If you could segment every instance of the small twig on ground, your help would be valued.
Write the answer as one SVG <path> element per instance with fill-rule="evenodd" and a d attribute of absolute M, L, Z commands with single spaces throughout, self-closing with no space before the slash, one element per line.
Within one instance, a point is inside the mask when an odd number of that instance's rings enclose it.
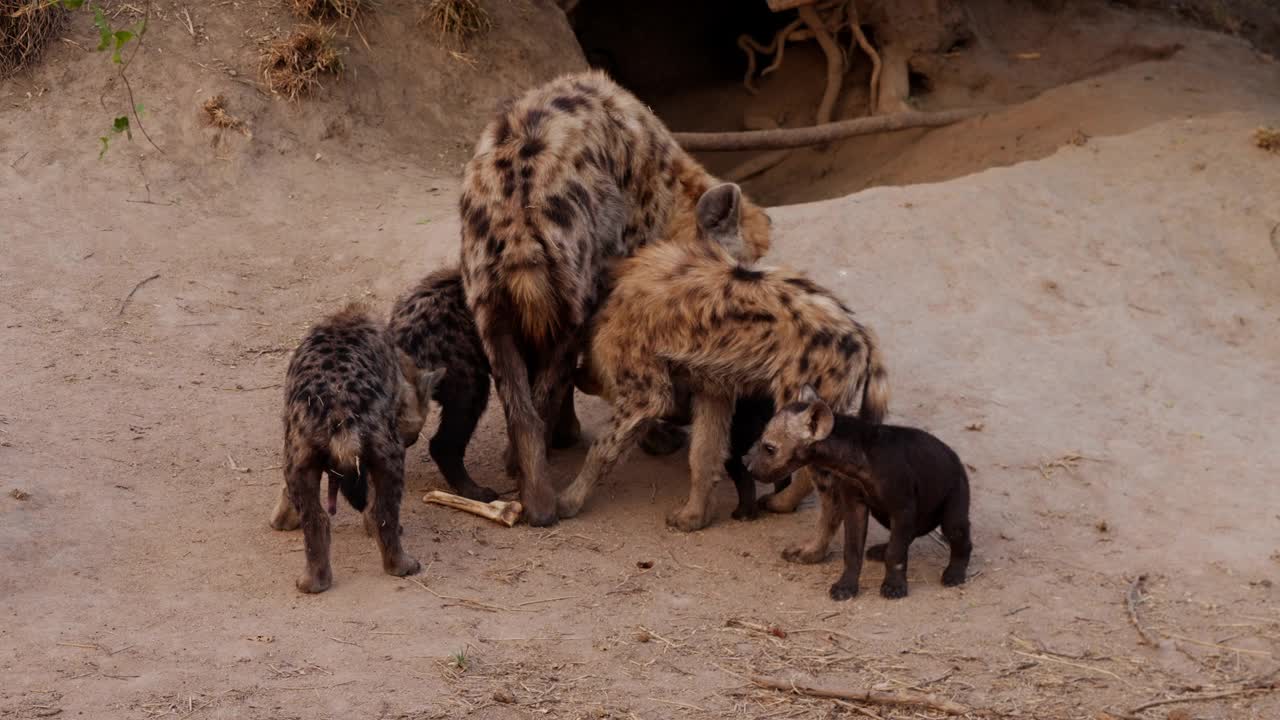
<path fill-rule="evenodd" d="M 757 632 L 779 638 L 787 638 L 786 631 L 777 626 L 763 625 L 736 618 L 731 618 L 726 621 L 726 627 L 736 627 Z"/>
<path fill-rule="evenodd" d="M 1012 651 L 1016 654 L 1043 661 L 1060 664 L 1106 675 L 1126 684 L 1131 684 L 1112 671 L 1072 662 L 1045 654 L 1031 653 L 1015 650 Z"/>
<path fill-rule="evenodd" d="M 1158 640 L 1146 626 L 1143 622 L 1139 610 L 1139 605 L 1144 602 L 1143 587 L 1146 580 L 1146 574 L 1139 574 L 1135 578 L 1126 592 L 1125 601 L 1129 617 L 1132 623 L 1140 636 L 1142 642 L 1152 647 L 1158 647 Z"/>
<path fill-rule="evenodd" d="M 418 579 L 410 577 L 409 580 L 428 592 L 440 599 L 460 603 L 465 607 L 492 612 L 530 612 L 497 605 L 493 605 L 469 598 L 448 595 L 437 592 Z"/>
<path fill-rule="evenodd" d="M 156 273 L 138 282 L 124 299 L 118 309 L 117 316 L 122 316 L 125 310 L 135 294 L 144 285 L 160 277 L 160 273 Z"/>
<path fill-rule="evenodd" d="M 1216 693 L 1197 695 L 1191 695 L 1174 698 L 1167 698 L 1149 702 L 1129 710 L 1128 714 L 1135 715 L 1151 708 L 1173 704 L 1193 702 L 1202 702 L 1228 698 L 1246 696 L 1270 692 L 1280 689 L 1280 685 L 1273 683 L 1266 686 L 1244 688 L 1236 690 Z"/>
<path fill-rule="evenodd" d="M 516 607 L 524 607 L 530 605 L 547 603 L 571 599 L 577 599 L 583 597 L 580 595 L 569 595 L 563 596 L 534 600 L 521 602 L 516 604 Z"/>
<path fill-rule="evenodd" d="M 791 681 L 760 676 L 750 676 L 750 682 L 762 687 L 816 697 L 830 698 L 882 705 L 923 707 L 950 715 L 965 715 L 975 711 L 971 708 L 949 700 L 931 695 L 903 692 L 886 692 L 873 690 L 839 689 L 820 688 Z"/>

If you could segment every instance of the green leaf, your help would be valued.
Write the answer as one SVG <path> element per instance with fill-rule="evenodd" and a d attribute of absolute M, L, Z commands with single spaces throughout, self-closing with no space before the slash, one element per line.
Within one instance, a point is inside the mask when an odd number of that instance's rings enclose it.
<path fill-rule="evenodd" d="M 115 118 L 112 129 L 116 134 L 123 133 L 132 141 L 132 137 L 129 119 L 127 116 L 120 116 Z"/>
<path fill-rule="evenodd" d="M 136 115 L 140 117 L 144 112 L 145 109 L 143 103 L 136 104 L 134 109 Z"/>
<path fill-rule="evenodd" d="M 424 225 L 429 224 L 431 220 L 428 218 L 424 218 L 416 222 L 417 225 Z"/>
<path fill-rule="evenodd" d="M 115 48 L 112 57 L 112 61 L 117 64 L 123 63 L 121 52 L 123 47 L 134 37 L 133 32 L 126 30 L 118 30 L 113 35 L 115 43 Z"/>
<path fill-rule="evenodd" d="M 104 157 L 109 148 L 109 138 L 105 136 L 99 138 L 102 146 L 98 158 L 100 160 Z"/>
<path fill-rule="evenodd" d="M 84 4 L 84 0 L 61 0 L 62 7 L 68 10 L 75 10 L 80 8 Z"/>
<path fill-rule="evenodd" d="M 100 36 L 100 43 L 96 50 L 100 51 L 106 50 L 110 45 L 112 41 L 112 32 L 109 24 L 101 8 L 95 7 L 93 24 L 99 30 Z"/>

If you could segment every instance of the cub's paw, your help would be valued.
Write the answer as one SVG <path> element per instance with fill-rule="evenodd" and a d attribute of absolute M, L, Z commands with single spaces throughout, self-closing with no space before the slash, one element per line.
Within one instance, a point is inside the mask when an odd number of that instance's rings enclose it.
<path fill-rule="evenodd" d="M 829 594 L 832 600 L 839 601 L 845 601 L 854 597 L 859 593 L 859 587 L 855 584 L 850 585 L 837 582 L 830 587 Z"/>
<path fill-rule="evenodd" d="M 896 581 L 886 580 L 881 584 L 880 593 L 883 597 L 890 599 L 897 599 L 906 597 L 908 593 L 908 586 L 906 580 Z"/>

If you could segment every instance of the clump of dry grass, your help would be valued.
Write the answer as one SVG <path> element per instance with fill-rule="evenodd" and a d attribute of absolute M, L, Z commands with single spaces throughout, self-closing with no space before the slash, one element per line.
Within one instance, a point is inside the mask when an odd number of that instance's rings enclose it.
<path fill-rule="evenodd" d="M 294 13 L 300 17 L 318 21 L 333 21 L 342 20 L 354 23 L 359 16 L 371 10 L 373 4 L 372 0 L 287 0 Z"/>
<path fill-rule="evenodd" d="M 1254 138 L 1255 144 L 1260 148 L 1275 153 L 1280 153 L 1280 128 L 1272 127 L 1260 127 L 1255 131 Z"/>
<path fill-rule="evenodd" d="M 331 29 L 318 25 L 304 25 L 290 35 L 276 40 L 269 45 L 263 54 L 261 63 L 263 79 L 271 91 L 292 100 L 306 95 L 321 85 L 320 78 L 324 75 L 339 75 L 343 68 L 342 57 L 345 51 L 336 45 L 334 33 Z"/>
<path fill-rule="evenodd" d="M 211 126 L 221 129 L 232 129 L 241 130 L 244 126 L 243 121 L 230 114 L 226 109 L 226 98 L 222 94 L 207 99 L 202 106 L 208 117 L 208 122 Z"/>
<path fill-rule="evenodd" d="M 489 31 L 492 27 L 492 21 L 488 13 L 477 0 L 430 0 L 424 10 L 420 21 L 432 28 L 442 41 L 460 46 L 473 39 Z"/>
<path fill-rule="evenodd" d="M 66 13 L 60 5 L 50 3 L 46 0 L 0 0 L 0 78 L 5 78 L 32 62 L 54 37 L 61 31 L 66 19 Z"/>

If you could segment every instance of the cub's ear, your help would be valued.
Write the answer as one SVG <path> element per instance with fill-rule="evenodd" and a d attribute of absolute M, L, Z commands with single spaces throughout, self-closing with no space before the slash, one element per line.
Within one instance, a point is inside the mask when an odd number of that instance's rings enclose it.
<path fill-rule="evenodd" d="M 408 380 L 412 382 L 418 377 L 420 371 L 412 357 L 407 354 L 402 348 L 396 347 L 397 360 L 398 360 L 402 374 Z"/>
<path fill-rule="evenodd" d="M 723 183 L 708 190 L 699 198 L 695 210 L 695 215 L 699 233 L 709 241 L 720 244 L 735 257 L 741 256 L 743 242 L 741 235 L 741 190 L 738 185 L 731 183 Z"/>
<path fill-rule="evenodd" d="M 816 442 L 823 440 L 830 436 L 834 427 L 834 415 L 829 406 L 820 400 L 808 407 L 808 426 L 811 439 Z"/>

